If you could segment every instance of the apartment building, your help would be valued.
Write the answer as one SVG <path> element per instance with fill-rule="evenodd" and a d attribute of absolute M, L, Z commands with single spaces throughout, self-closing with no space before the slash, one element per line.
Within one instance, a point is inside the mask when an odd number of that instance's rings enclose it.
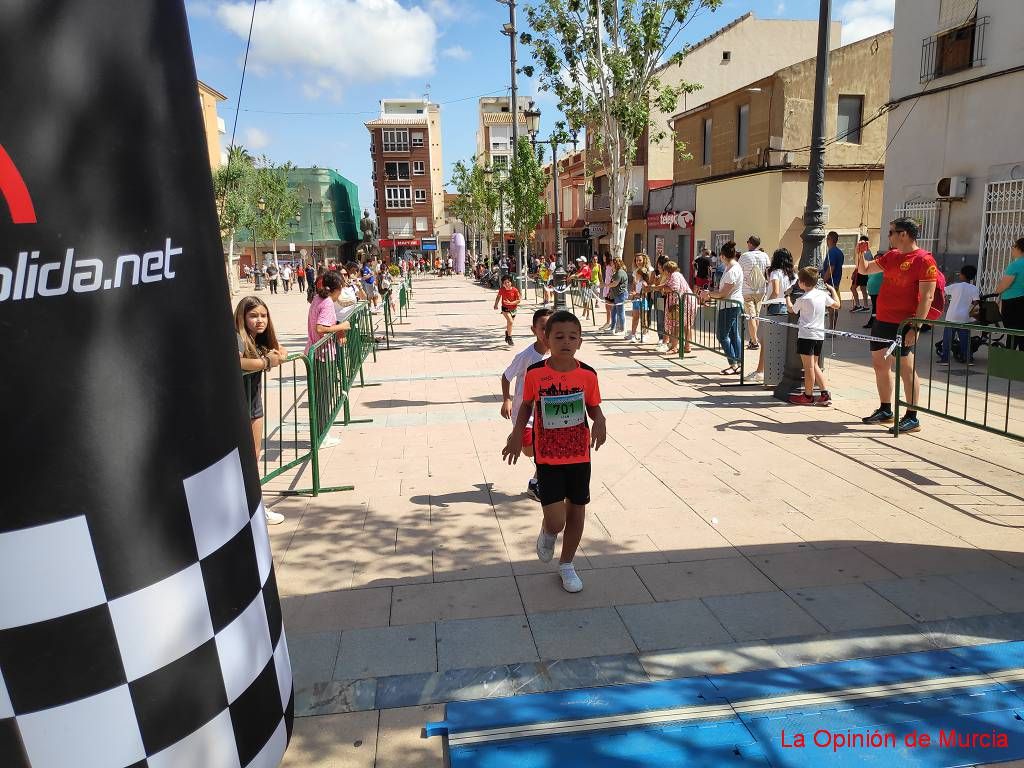
<path fill-rule="evenodd" d="M 440 106 L 426 100 L 382 99 L 379 117 L 365 124 L 370 134 L 370 147 L 374 200 L 382 247 L 388 256 L 399 256 L 410 250 L 418 250 L 423 237 L 434 236 L 445 225 L 441 124 Z"/>
<path fill-rule="evenodd" d="M 581 256 L 589 259 L 591 252 L 586 220 L 586 194 L 587 180 L 586 151 L 581 148 L 574 152 L 561 151 L 558 165 L 559 213 L 562 241 L 567 265 Z M 548 162 L 543 168 L 548 180 L 545 192 L 546 213 L 538 225 L 531 252 L 541 257 L 554 254 L 556 250 L 555 243 L 554 186 L 552 163 Z"/>
<path fill-rule="evenodd" d="M 896 4 L 891 78 L 891 104 L 884 188 L 884 219 L 905 213 L 922 223 L 921 246 L 931 250 L 948 276 L 956 273 L 965 262 L 979 265 L 978 285 L 984 293 L 992 291 L 1009 260 L 1011 241 L 1024 235 L 1024 99 L 1024 8 L 1019 0 L 902 0 Z"/>
<path fill-rule="evenodd" d="M 695 186 L 695 236 L 697 246 L 716 250 L 730 240 L 742 243 L 747 235 L 758 234 L 766 251 L 782 245 L 798 255 L 802 247 L 803 212 L 806 196 L 816 59 L 810 58 L 761 78 L 705 104 L 675 116 L 675 136 L 689 148 L 689 157 L 676 159 L 674 175 L 677 189 Z M 825 192 L 826 228 L 840 233 L 840 247 L 850 254 L 859 235 L 868 234 L 873 248 L 878 248 L 887 119 L 884 108 L 889 98 L 889 74 L 893 43 L 891 31 L 831 51 L 826 113 Z"/>
<path fill-rule="evenodd" d="M 682 63 L 663 66 L 657 74 L 662 84 L 676 86 L 684 82 L 701 84 L 700 90 L 681 96 L 676 108 L 680 112 L 691 110 L 766 76 L 781 68 L 816 55 L 817 20 L 758 19 L 753 13 L 746 13 L 705 38 L 688 46 Z M 633 190 L 624 254 L 627 259 L 641 249 L 653 254 L 660 246 L 666 255 L 684 265 L 690 262 L 694 245 L 691 226 L 667 238 L 660 221 L 672 213 L 677 221 L 691 221 L 696 214 L 686 203 L 695 196 L 695 189 L 676 189 L 673 183 L 674 158 L 678 154 L 671 139 L 656 140 L 645 134 L 633 165 L 631 186 Z M 592 208 L 587 217 L 596 250 L 608 251 L 609 246 L 610 213 L 607 192 L 606 170 L 600 168 L 594 171 Z M 672 115 L 656 109 L 652 113 L 653 133 L 666 132 L 670 137 Z M 836 21 L 830 29 L 830 48 L 839 47 L 842 26 Z M 658 216 L 656 226 L 648 227 L 648 214 Z"/>
<path fill-rule="evenodd" d="M 226 151 L 221 148 L 220 137 L 226 133 L 225 121 L 218 114 L 218 106 L 220 102 L 226 101 L 227 97 L 202 81 L 197 81 L 197 85 L 205 132 L 208 153 L 211 169 L 216 169 L 227 161 Z"/>
<path fill-rule="evenodd" d="M 498 170 L 508 169 L 511 163 L 512 147 L 513 120 L 510 95 L 500 97 L 483 97 L 478 100 L 478 124 L 476 136 L 477 144 L 476 157 L 477 163 Z M 518 127 L 519 136 L 528 137 L 524 113 L 531 102 L 531 96 L 517 95 Z"/>

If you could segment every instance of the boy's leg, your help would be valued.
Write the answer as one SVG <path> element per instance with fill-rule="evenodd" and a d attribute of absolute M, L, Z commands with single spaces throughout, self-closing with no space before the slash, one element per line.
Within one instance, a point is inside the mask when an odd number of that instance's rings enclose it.
<path fill-rule="evenodd" d="M 543 518 L 542 523 L 543 530 L 550 535 L 556 536 L 564 530 L 566 526 L 566 501 L 562 500 L 542 507 Z M 577 547 L 579 540 L 577 539 Z"/>
<path fill-rule="evenodd" d="M 815 355 L 809 355 L 801 354 L 800 356 L 803 368 L 804 378 L 804 393 L 808 396 L 813 396 L 815 379 L 816 375 L 817 361 Z"/>
<path fill-rule="evenodd" d="M 562 547 L 560 559 L 560 564 L 572 563 L 582 537 L 585 523 L 585 505 L 579 505 L 566 501 L 564 505 L 564 530 Z"/>
<path fill-rule="evenodd" d="M 818 386 L 821 393 L 827 393 L 829 388 L 825 374 L 819 363 L 817 356 L 812 356 L 814 371 L 814 379 Z"/>

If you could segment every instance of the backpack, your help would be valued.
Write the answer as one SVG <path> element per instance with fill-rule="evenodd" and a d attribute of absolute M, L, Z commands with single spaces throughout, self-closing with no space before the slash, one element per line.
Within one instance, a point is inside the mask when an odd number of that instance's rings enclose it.
<path fill-rule="evenodd" d="M 937 270 L 936 286 L 931 306 L 927 313 L 927 320 L 937 320 L 942 316 L 945 305 L 946 279 L 944 274 L 941 270 Z"/>
<path fill-rule="evenodd" d="M 764 270 L 760 266 L 759 260 L 755 259 L 755 263 L 750 271 L 748 281 L 751 289 L 751 293 L 755 295 L 764 294 L 766 288 L 767 282 Z"/>

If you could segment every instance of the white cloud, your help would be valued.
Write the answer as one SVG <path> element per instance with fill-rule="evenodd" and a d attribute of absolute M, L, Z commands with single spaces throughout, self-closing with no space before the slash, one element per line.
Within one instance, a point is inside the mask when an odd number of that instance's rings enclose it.
<path fill-rule="evenodd" d="M 779 2 L 775 9 L 775 13 L 777 16 L 781 16 L 785 13 L 786 7 L 785 2 Z"/>
<path fill-rule="evenodd" d="M 213 15 L 213 10 L 211 6 L 208 2 L 203 2 L 199 0 L 191 0 L 186 3 L 186 13 L 191 18 L 206 18 Z"/>
<path fill-rule="evenodd" d="M 880 33 L 892 29 L 896 0 L 847 0 L 840 9 L 839 18 L 843 23 L 842 36 L 842 44 L 848 44 Z"/>
<path fill-rule="evenodd" d="M 441 55 L 458 61 L 465 61 L 471 58 L 472 53 L 460 45 L 455 45 L 443 50 Z"/>
<path fill-rule="evenodd" d="M 270 136 L 264 131 L 258 128 L 252 127 L 245 130 L 244 139 L 242 143 L 245 148 L 253 152 L 266 148 L 271 142 Z"/>
<path fill-rule="evenodd" d="M 431 16 L 449 19 L 454 18 L 459 14 L 458 10 L 453 6 L 450 0 L 429 0 L 428 7 Z"/>
<path fill-rule="evenodd" d="M 432 71 L 437 28 L 430 14 L 421 7 L 405 7 L 396 0 L 266 0 L 257 4 L 250 55 L 250 65 L 272 69 L 276 66 L 296 65 L 351 80 L 373 81 L 394 77 L 419 77 Z M 244 40 L 248 34 L 252 5 L 248 2 L 229 2 L 218 5 L 217 16 L 228 29 Z"/>

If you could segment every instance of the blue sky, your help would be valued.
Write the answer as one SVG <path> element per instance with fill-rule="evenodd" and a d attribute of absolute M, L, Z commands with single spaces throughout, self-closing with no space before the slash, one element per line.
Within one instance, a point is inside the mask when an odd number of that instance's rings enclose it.
<path fill-rule="evenodd" d="M 443 157 L 447 181 L 454 161 L 470 158 L 475 150 L 476 106 L 479 95 L 507 95 L 510 81 L 508 39 L 498 31 L 508 19 L 508 9 L 494 0 L 259 0 L 235 141 L 278 162 L 290 161 L 300 166 L 316 165 L 335 169 L 358 185 L 362 207 L 372 207 L 368 134 L 363 123 L 378 114 L 380 98 L 420 97 L 429 91 L 430 99 L 442 105 Z M 198 77 L 229 97 L 219 108 L 231 137 L 252 3 L 244 0 L 186 0 Z M 719 10 L 696 19 L 687 30 L 687 41 L 698 40 L 750 10 L 762 18 L 817 18 L 818 0 L 727 0 Z M 834 0 L 834 18 L 844 21 L 844 43 L 890 27 L 895 0 Z M 554 122 L 554 103 L 550 96 L 536 93 L 531 81 L 520 75 L 519 95 L 536 96 L 542 111 L 542 132 Z M 526 29 L 525 14 L 519 9 L 519 29 Z M 520 50 L 521 65 L 529 53 Z"/>

